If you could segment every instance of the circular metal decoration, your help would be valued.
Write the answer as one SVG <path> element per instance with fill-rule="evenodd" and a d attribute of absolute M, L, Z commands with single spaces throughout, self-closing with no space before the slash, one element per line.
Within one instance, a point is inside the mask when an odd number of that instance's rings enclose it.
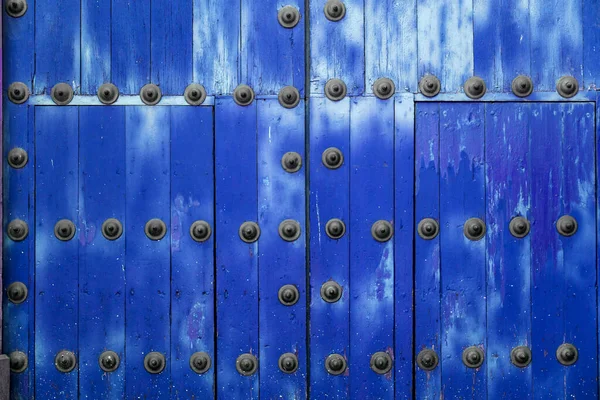
<path fill-rule="evenodd" d="M 193 222 L 190 228 L 190 235 L 194 241 L 199 242 L 204 242 L 208 240 L 211 236 L 212 232 L 211 227 L 208 222 L 201 220 Z"/>
<path fill-rule="evenodd" d="M 395 84 L 391 79 L 387 78 L 380 78 L 374 82 L 373 87 L 373 91 L 375 96 L 383 100 L 387 100 L 393 96 L 395 92 Z"/>
<path fill-rule="evenodd" d="M 340 300 L 342 296 L 343 290 L 341 286 L 336 282 L 331 280 L 326 282 L 321 286 L 320 293 L 323 300 L 329 303 L 334 303 Z"/>
<path fill-rule="evenodd" d="M 58 371 L 64 373 L 68 373 L 74 370 L 77 362 L 75 354 L 73 352 L 66 350 L 62 350 L 56 355 L 55 360 L 55 366 Z"/>
<path fill-rule="evenodd" d="M 17 18 L 21 17 L 27 12 L 28 6 L 26 0 L 7 0 L 5 4 L 5 8 L 7 13 L 10 17 Z"/>
<path fill-rule="evenodd" d="M 374 239 L 380 242 L 384 242 L 388 241 L 392 238 L 393 234 L 393 227 L 390 222 L 383 220 L 379 220 L 373 224 L 371 229 L 371 233 Z"/>
<path fill-rule="evenodd" d="M 421 78 L 419 85 L 419 89 L 422 94 L 427 97 L 433 97 L 437 96 L 440 92 L 441 88 L 441 82 L 436 76 L 432 75 L 426 75 Z"/>
<path fill-rule="evenodd" d="M 73 88 L 69 84 L 65 83 L 58 83 L 52 88 L 51 93 L 51 97 L 54 103 L 58 105 L 67 105 L 73 100 L 74 94 Z"/>
<path fill-rule="evenodd" d="M 556 86 L 556 89 L 559 95 L 565 98 L 572 98 L 578 93 L 579 89 L 579 85 L 577 79 L 572 76 L 562 76 L 559 80 Z"/>
<path fill-rule="evenodd" d="M 206 373 L 210 369 L 211 365 L 211 359 L 209 355 L 205 352 L 195 352 L 190 358 L 189 364 L 191 369 L 197 374 L 201 374 Z"/>
<path fill-rule="evenodd" d="M 299 222 L 294 220 L 288 219 L 280 223 L 279 228 L 279 234 L 282 239 L 286 241 L 291 242 L 296 241 L 300 237 L 301 233 L 301 228 Z"/>
<path fill-rule="evenodd" d="M 234 101 L 241 106 L 246 106 L 250 105 L 253 101 L 255 96 L 253 89 L 247 85 L 243 84 L 236 87 L 233 94 Z"/>
<path fill-rule="evenodd" d="M 16 219 L 9 222 L 7 226 L 7 235 L 12 241 L 19 242 L 24 240 L 27 238 L 29 231 L 27 223 L 24 220 Z"/>
<path fill-rule="evenodd" d="M 436 352 L 431 349 L 428 348 L 421 350 L 417 356 L 417 363 L 418 367 L 425 371 L 432 371 L 438 366 L 439 362 L 439 358 Z"/>
<path fill-rule="evenodd" d="M 325 94 L 327 98 L 333 101 L 340 101 L 345 97 L 347 93 L 347 89 L 346 85 L 342 80 L 334 78 L 326 82 L 325 89 Z"/>
<path fill-rule="evenodd" d="M 155 105 L 159 103 L 162 97 L 162 93 L 160 88 L 154 84 L 145 84 L 140 91 L 140 96 L 143 103 L 147 105 Z"/>
<path fill-rule="evenodd" d="M 24 352 L 18 351 L 14 351 L 9 354 L 10 364 L 10 370 L 14 373 L 22 373 L 27 369 L 28 365 L 28 360 L 27 356 Z"/>
<path fill-rule="evenodd" d="M 472 346 L 467 348 L 463 351 L 462 360 L 465 365 L 470 368 L 479 368 L 483 364 L 484 360 L 484 353 L 478 346 Z"/>
<path fill-rule="evenodd" d="M 108 350 L 102 353 L 99 358 L 99 364 L 101 369 L 106 372 L 113 372 L 119 368 L 120 362 L 120 358 L 116 352 Z"/>
<path fill-rule="evenodd" d="M 293 173 L 297 172 L 301 169 L 302 163 L 302 158 L 300 154 L 296 152 L 288 152 L 284 154 L 281 160 L 281 164 L 283 168 L 286 172 Z"/>
<path fill-rule="evenodd" d="M 577 232 L 578 226 L 577 222 L 574 217 L 567 215 L 563 215 L 565 216 L 560 217 L 556 224 L 556 228 L 559 234 L 568 237 L 573 236 Z"/>
<path fill-rule="evenodd" d="M 532 356 L 531 350 L 526 346 L 517 346 L 511 350 L 510 356 L 512 364 L 520 368 L 524 368 L 528 366 L 531 362 Z"/>
<path fill-rule="evenodd" d="M 6 290 L 7 292 L 7 296 L 9 301 L 15 304 L 20 304 L 24 302 L 27 298 L 28 294 L 28 290 L 25 284 L 21 282 L 14 282 L 8 286 Z"/>
<path fill-rule="evenodd" d="M 253 355 L 249 353 L 246 353 L 239 356 L 236 360 L 236 368 L 239 373 L 244 376 L 249 376 L 254 374 L 257 370 L 258 366 L 258 362 L 257 358 Z"/>
<path fill-rule="evenodd" d="M 346 229 L 344 222 L 342 220 L 334 218 L 328 221 L 326 225 L 326 232 L 328 236 L 332 239 L 339 239 L 345 235 Z"/>
<path fill-rule="evenodd" d="M 325 363 L 325 367 L 328 373 L 335 376 L 343 374 L 346 371 L 347 365 L 346 359 L 342 355 L 338 354 L 331 354 L 326 358 Z"/>
<path fill-rule="evenodd" d="M 324 12 L 327 19 L 331 21 L 335 22 L 339 21 L 344 18 L 346 12 L 346 8 L 343 2 L 339 0 L 328 0 L 324 8 Z"/>
<path fill-rule="evenodd" d="M 370 367 L 375 373 L 383 375 L 387 373 L 391 370 L 393 362 L 391 357 L 388 353 L 384 352 L 375 352 L 371 357 L 370 363 Z"/>
<path fill-rule="evenodd" d="M 485 95 L 486 91 L 486 87 L 485 83 L 482 78 L 476 77 L 471 77 L 465 82 L 464 87 L 465 94 L 472 99 L 479 99 Z"/>
<path fill-rule="evenodd" d="M 298 369 L 298 360 L 297 356 L 293 353 L 285 353 L 280 356 L 278 363 L 279 369 L 283 372 L 287 374 L 291 374 L 295 373 Z"/>
<path fill-rule="evenodd" d="M 429 218 L 425 218 L 419 222 L 418 227 L 418 233 L 421 238 L 427 240 L 431 240 L 435 238 L 439 233 L 439 223 L 435 219 Z"/>
<path fill-rule="evenodd" d="M 97 95 L 99 99 L 102 103 L 107 105 L 115 103 L 119 97 L 119 90 L 114 84 L 110 83 L 105 83 L 100 86 L 98 90 Z"/>
<path fill-rule="evenodd" d="M 287 306 L 291 306 L 297 303 L 300 295 L 298 290 L 296 286 L 287 284 L 281 287 L 278 292 L 278 296 L 279 300 L 283 305 Z"/>
<path fill-rule="evenodd" d="M 193 84 L 188 85 L 184 92 L 184 97 L 187 103 L 193 106 L 198 106 L 204 103 L 205 99 L 206 101 L 207 94 L 204 86 L 196 83 L 191 83 Z"/>
<path fill-rule="evenodd" d="M 122 225 L 120 221 L 114 218 L 108 218 L 102 225 L 102 233 L 104 237 L 108 240 L 112 241 L 116 240 L 121 237 L 122 233 L 123 233 L 123 229 Z"/>
<path fill-rule="evenodd" d="M 325 166 L 330 169 L 337 169 L 341 167 L 344 161 L 343 153 L 339 149 L 334 147 L 330 147 L 325 150 L 322 155 L 322 161 Z"/>
<path fill-rule="evenodd" d="M 261 233 L 260 228 L 256 222 L 247 221 L 242 224 L 239 229 L 239 235 L 242 240 L 247 243 L 251 243 L 256 242 L 259 238 Z"/>
<path fill-rule="evenodd" d="M 294 28 L 298 24 L 300 20 L 300 13 L 298 9 L 290 5 L 286 5 L 279 10 L 278 15 L 278 20 L 281 26 L 288 29 Z"/>
<path fill-rule="evenodd" d="M 300 95 L 299 90 L 292 86 L 284 86 L 280 91 L 278 95 L 278 99 L 280 104 L 284 107 L 290 109 L 294 108 L 299 105 L 300 99 Z"/>
<path fill-rule="evenodd" d="M 533 83 L 530 77 L 523 75 L 518 75 L 512 82 L 512 90 L 515 95 L 519 97 L 526 97 L 532 94 L 533 90 Z"/>
<path fill-rule="evenodd" d="M 28 161 L 28 154 L 24 149 L 20 148 L 14 148 L 9 151 L 7 158 L 8 163 L 12 168 L 19 169 L 24 168 Z"/>
<path fill-rule="evenodd" d="M 155 218 L 148 221 L 145 226 L 145 233 L 148 238 L 155 241 L 161 240 L 165 236 L 167 231 L 167 227 L 165 223 L 160 219 Z"/>
<path fill-rule="evenodd" d="M 152 374 L 160 374 L 164 369 L 166 365 L 166 361 L 165 357 L 162 353 L 158 352 L 150 352 L 145 356 L 144 361 L 144 367 L 146 371 Z"/>
<path fill-rule="evenodd" d="M 28 99 L 30 95 L 29 89 L 24 83 L 20 82 L 14 82 L 9 86 L 8 91 L 8 97 L 10 101 L 16 104 L 21 104 L 25 103 Z"/>
<path fill-rule="evenodd" d="M 576 363 L 578 359 L 578 352 L 577 348 L 573 345 L 569 343 L 564 343 L 558 347 L 556 353 L 556 357 L 560 364 L 566 366 L 570 366 Z"/>
<path fill-rule="evenodd" d="M 512 235 L 517 238 L 523 238 L 529 234 L 530 230 L 530 225 L 529 221 L 525 218 L 521 216 L 517 216 L 512 219 L 509 224 L 509 230 Z"/>
<path fill-rule="evenodd" d="M 465 237 L 472 241 L 477 241 L 483 238 L 486 232 L 486 227 L 484 221 L 478 218 L 471 218 L 464 223 L 464 229 L 463 229 Z"/>
<path fill-rule="evenodd" d="M 64 219 L 57 222 L 54 229 L 54 233 L 57 238 L 62 241 L 69 241 L 75 236 L 76 230 L 75 224 L 71 221 L 67 219 Z"/>

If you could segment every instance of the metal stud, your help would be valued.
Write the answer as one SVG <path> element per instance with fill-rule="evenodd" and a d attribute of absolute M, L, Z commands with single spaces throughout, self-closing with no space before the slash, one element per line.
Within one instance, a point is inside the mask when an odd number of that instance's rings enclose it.
<path fill-rule="evenodd" d="M 330 169 L 337 169 L 341 167 L 344 161 L 343 153 L 339 149 L 334 147 L 330 147 L 325 150 L 322 155 L 322 161 L 325 166 Z"/>
<path fill-rule="evenodd" d="M 471 218 L 465 222 L 463 230 L 464 234 L 469 240 L 473 241 L 477 241 L 483 238 L 486 232 L 486 227 L 484 221 L 478 218 Z"/>
<path fill-rule="evenodd" d="M 346 12 L 346 8 L 343 2 L 339 0 L 328 0 L 324 8 L 324 12 L 327 19 L 331 21 L 335 22 L 339 21 L 344 18 Z"/>
<path fill-rule="evenodd" d="M 253 89 L 247 85 L 243 84 L 236 87 L 233 94 L 234 101 L 241 106 L 246 106 L 250 105 L 253 101 L 255 96 Z"/>
<path fill-rule="evenodd" d="M 342 80 L 334 78 L 326 82 L 325 89 L 325 94 L 327 98 L 333 101 L 340 101 L 345 97 L 347 93 L 347 89 L 346 85 Z"/>
<path fill-rule="evenodd" d="M 483 79 L 475 76 L 470 78 L 465 82 L 464 87 L 465 94 L 472 99 L 478 99 L 484 96 L 486 92 L 486 85 Z"/>
<path fill-rule="evenodd" d="M 299 90 L 292 86 L 284 86 L 280 91 L 278 95 L 278 99 L 280 104 L 284 107 L 290 109 L 294 108 L 299 105 L 300 99 L 300 95 Z"/>
<path fill-rule="evenodd" d="M 519 97 L 526 97 L 532 94 L 533 90 L 533 83 L 530 77 L 523 75 L 518 75 L 512 82 L 512 90 L 515 95 Z"/>
<path fill-rule="evenodd" d="M 17 18 L 21 17 L 27 12 L 28 6 L 26 0 L 7 0 L 5 4 L 5 8 L 7 13 L 10 17 Z"/>
<path fill-rule="evenodd" d="M 391 79 L 387 78 L 380 78 L 374 82 L 373 87 L 373 91 L 375 96 L 383 100 L 386 100 L 392 97 L 395 93 L 395 84 Z"/>
<path fill-rule="evenodd" d="M 28 226 L 26 222 L 20 219 L 16 219 L 9 222 L 7 226 L 7 235 L 12 241 L 19 242 L 24 240 L 27 238 L 29 231 Z"/>
<path fill-rule="evenodd" d="M 14 373 L 22 373 L 27 369 L 28 365 L 28 357 L 24 352 L 20 351 L 14 351 L 9 354 L 10 364 L 10 370 Z"/>
<path fill-rule="evenodd" d="M 155 241 L 161 240 L 166 235 L 167 231 L 167 227 L 165 223 L 160 219 L 155 218 L 148 221 L 145 226 L 145 233 L 148 238 Z"/>
<path fill-rule="evenodd" d="M 68 373 L 74 370 L 76 366 L 77 362 L 76 356 L 73 352 L 66 350 L 62 350 L 56 355 L 55 360 L 55 366 L 58 371 L 64 373 Z"/>
<path fill-rule="evenodd" d="M 279 226 L 279 234 L 282 239 L 288 242 L 292 242 L 297 240 L 301 234 L 301 228 L 299 222 L 294 220 L 289 219 L 281 222 Z"/>
<path fill-rule="evenodd" d="M 560 364 L 566 366 L 570 366 L 576 363 L 578 359 L 578 352 L 577 348 L 573 345 L 569 343 L 564 343 L 558 347 L 556 353 L 556 357 Z"/>
<path fill-rule="evenodd" d="M 530 230 L 530 225 L 529 221 L 525 218 L 521 216 L 516 217 L 512 218 L 509 224 L 509 230 L 512 235 L 517 238 L 523 238 L 529 234 Z"/>
<path fill-rule="evenodd" d="M 28 290 L 25 284 L 21 282 L 14 282 L 8 286 L 6 290 L 8 300 L 14 304 L 21 304 L 27 299 L 28 295 Z"/>
<path fill-rule="evenodd" d="M 391 356 L 386 352 L 376 352 L 371 356 L 370 363 L 370 368 L 376 373 L 382 375 L 387 373 L 391 370 L 393 362 Z"/>
<path fill-rule="evenodd" d="M 511 350 L 510 356 L 512 364 L 520 368 L 524 368 L 528 366 L 531 362 L 532 356 L 531 350 L 526 346 L 517 346 Z"/>
<path fill-rule="evenodd" d="M 112 241 L 116 240 L 121 237 L 122 233 L 123 233 L 123 229 L 122 225 L 120 221 L 114 218 L 108 218 L 102 225 L 102 233 L 104 237 L 108 240 Z"/>
<path fill-rule="evenodd" d="M 28 154 L 24 149 L 20 148 L 14 148 L 9 151 L 7 158 L 8 163 L 12 168 L 19 169 L 24 168 L 28 161 Z"/>
<path fill-rule="evenodd" d="M 279 300 L 283 305 L 287 306 L 291 306 L 297 303 L 300 295 L 298 290 L 296 286 L 287 284 L 281 287 L 278 292 L 278 296 Z"/>
<path fill-rule="evenodd" d="M 104 104 L 109 105 L 114 103 L 118 100 L 119 96 L 119 90 L 114 84 L 110 83 L 105 83 L 100 86 L 98 90 L 97 95 L 100 101 Z"/>
<path fill-rule="evenodd" d="M 160 88 L 154 84 L 145 84 L 140 91 L 140 97 L 143 103 L 147 105 L 155 105 L 159 103 L 162 97 L 162 93 Z"/>
<path fill-rule="evenodd" d="M 295 373 L 298 369 L 298 360 L 297 356 L 293 353 L 285 353 L 280 356 L 278 363 L 279 369 L 283 372 L 287 374 L 291 374 Z"/>
<path fill-rule="evenodd" d="M 335 376 L 343 374 L 346 371 L 347 365 L 346 359 L 342 355 L 338 354 L 330 354 L 325 361 L 325 367 L 328 373 Z"/>
<path fill-rule="evenodd" d="M 281 164 L 284 170 L 290 173 L 294 173 L 300 170 L 302 166 L 302 158 L 300 154 L 296 152 L 288 152 L 284 154 L 281 160 Z"/>
<path fill-rule="evenodd" d="M 432 371 L 438 366 L 439 362 L 439 358 L 436 352 L 431 349 L 428 348 L 421 350 L 417 356 L 417 363 L 418 367 L 425 371 Z"/>
<path fill-rule="evenodd" d="M 576 233 L 578 228 L 578 224 L 576 220 L 572 216 L 568 215 L 563 215 L 565 216 L 560 217 L 556 224 L 556 228 L 559 234 L 568 237 L 572 236 Z"/>
<path fill-rule="evenodd" d="M 189 364 L 191 369 L 197 374 L 201 374 L 206 373 L 210 369 L 211 365 L 211 359 L 209 355 L 205 352 L 195 352 L 190 358 Z"/>
<path fill-rule="evenodd" d="M 258 367 L 258 362 L 257 358 L 253 355 L 249 353 L 246 353 L 239 356 L 236 360 L 236 368 L 239 373 L 244 376 L 251 376 L 257 371 Z"/>
<path fill-rule="evenodd" d="M 184 92 L 184 97 L 187 103 L 193 106 L 198 106 L 204 103 L 207 97 L 207 93 L 204 86 L 196 83 L 191 83 L 193 84 L 188 85 Z"/>
<path fill-rule="evenodd" d="M 73 88 L 69 84 L 65 83 L 58 83 L 52 88 L 51 93 L 51 97 L 54 103 L 61 106 L 70 104 L 69 103 L 73 100 L 74 94 Z"/>
<path fill-rule="evenodd" d="M 419 85 L 419 89 L 422 94 L 427 97 L 433 97 L 437 96 L 440 92 L 441 88 L 441 82 L 436 76 L 432 75 L 426 75 L 421 78 Z"/>
<path fill-rule="evenodd" d="M 239 235 L 242 240 L 247 243 L 251 243 L 256 242 L 259 238 L 261 233 L 260 228 L 255 222 L 247 221 L 242 224 L 239 229 Z"/>
<path fill-rule="evenodd" d="M 204 242 L 208 240 L 211 236 L 212 232 L 210 224 L 207 221 L 200 220 L 193 223 L 190 228 L 190 234 L 193 240 L 197 242 Z"/>
<path fill-rule="evenodd" d="M 164 369 L 166 365 L 166 358 L 162 353 L 158 352 L 150 352 L 145 356 L 144 361 L 144 367 L 146 371 L 152 374 L 160 374 Z"/>
<path fill-rule="evenodd" d="M 279 10 L 278 15 L 278 21 L 282 27 L 290 29 L 295 27 L 299 23 L 300 19 L 300 13 L 298 9 L 290 5 L 286 5 Z"/>
<path fill-rule="evenodd" d="M 479 368 L 483 364 L 484 360 L 484 353 L 478 346 L 472 346 L 467 348 L 463 351 L 462 358 L 463 362 L 467 367 L 472 368 Z"/>
<path fill-rule="evenodd" d="M 373 224 L 371 229 L 371 233 L 374 239 L 380 242 L 385 242 L 390 240 L 393 235 L 393 227 L 390 222 L 383 220 L 379 220 Z"/>
<path fill-rule="evenodd" d="M 120 364 L 120 358 L 117 353 L 113 351 L 108 350 L 103 352 L 100 356 L 98 361 L 101 369 L 106 372 L 113 372 L 117 370 Z"/>
<path fill-rule="evenodd" d="M 326 282 L 321 286 L 320 293 L 323 300 L 329 303 L 334 303 L 340 300 L 342 296 L 343 290 L 341 286 L 336 282 L 331 280 Z"/>
<path fill-rule="evenodd" d="M 418 227 L 418 233 L 421 238 L 425 240 L 431 240 L 435 238 L 439 233 L 439 223 L 435 219 L 429 218 L 424 218 L 419 222 Z"/>
<path fill-rule="evenodd" d="M 578 93 L 579 89 L 579 85 L 577 79 L 572 76 L 564 76 L 559 79 L 556 86 L 556 89 L 560 96 L 567 98 L 572 98 Z"/>
<path fill-rule="evenodd" d="M 30 95 L 29 88 L 24 83 L 20 82 L 13 82 L 8 88 L 8 97 L 10 101 L 16 104 L 21 104 L 25 103 L 28 99 Z"/>
<path fill-rule="evenodd" d="M 71 221 L 67 219 L 64 219 L 59 221 L 55 224 L 54 233 L 57 238 L 62 241 L 69 241 L 75 236 L 76 230 L 75 224 Z"/>
<path fill-rule="evenodd" d="M 346 229 L 344 222 L 342 220 L 334 218 L 328 221 L 326 225 L 326 232 L 329 237 L 333 239 L 339 239 L 345 235 Z"/>

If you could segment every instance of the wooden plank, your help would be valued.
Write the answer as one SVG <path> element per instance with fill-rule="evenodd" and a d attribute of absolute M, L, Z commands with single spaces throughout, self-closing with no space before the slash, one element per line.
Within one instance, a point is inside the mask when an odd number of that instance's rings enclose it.
<path fill-rule="evenodd" d="M 81 0 L 81 94 L 87 94 L 96 95 L 100 85 L 111 81 L 111 62 L 112 58 L 111 49 L 111 30 L 112 22 L 111 1 L 85 0 Z"/>
<path fill-rule="evenodd" d="M 593 0 L 583 0 L 582 10 L 583 9 L 581 22 L 583 29 L 583 77 L 584 81 L 583 86 L 585 90 L 595 90 L 600 84 L 600 65 L 596 62 L 600 53 L 600 46 L 597 45 L 600 43 L 600 22 L 598 18 L 600 14 L 600 2 Z"/>

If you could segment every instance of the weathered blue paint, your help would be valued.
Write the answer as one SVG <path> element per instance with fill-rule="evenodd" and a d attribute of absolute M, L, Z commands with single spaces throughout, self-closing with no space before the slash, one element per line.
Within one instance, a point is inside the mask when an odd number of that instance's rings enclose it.
<path fill-rule="evenodd" d="M 81 86 L 80 93 L 85 94 L 91 94 L 95 95 L 100 85 L 111 81 L 111 30 L 112 22 L 111 1 L 83 0 L 81 2 Z"/>
<path fill-rule="evenodd" d="M 583 0 L 582 11 L 583 39 L 583 77 L 584 81 L 583 88 L 589 90 L 596 90 L 600 83 L 600 66 L 596 61 L 600 51 L 600 47 L 596 44 L 600 43 L 600 30 L 597 29 L 597 19 L 600 12 L 600 3 L 595 0 Z"/>

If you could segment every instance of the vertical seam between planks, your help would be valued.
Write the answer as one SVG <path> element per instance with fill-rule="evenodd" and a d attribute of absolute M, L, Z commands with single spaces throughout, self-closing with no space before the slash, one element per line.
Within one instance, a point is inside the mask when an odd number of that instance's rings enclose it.
<path fill-rule="evenodd" d="M 172 348 L 172 324 L 173 316 L 172 310 L 173 306 L 172 297 L 173 275 L 172 260 L 172 239 L 173 239 L 171 199 L 172 199 L 172 146 L 173 114 L 173 107 L 169 107 L 169 137 L 168 143 L 169 149 L 168 153 L 169 157 L 169 184 L 168 211 L 169 225 L 168 223 L 169 235 L 169 297 L 169 345 L 167 350 L 169 355 L 170 362 L 168 362 L 168 371 L 169 375 L 167 378 L 169 382 L 169 392 L 171 396 L 178 391 L 172 386 L 172 363 L 173 359 Z"/>
<path fill-rule="evenodd" d="M 123 356 L 124 360 L 123 387 L 123 394 L 125 398 L 127 395 L 127 356 L 126 358 L 127 350 L 127 341 L 128 337 L 127 332 L 127 310 L 128 312 L 127 301 L 128 294 L 127 285 L 127 240 L 124 240 L 124 247 L 123 262 L 125 269 L 123 272 L 123 276 L 124 280 L 123 285 L 124 292 L 123 301 L 124 305 L 123 309 L 124 321 L 124 327 L 123 331 L 124 339 Z M 124 206 L 125 230 L 127 230 L 128 226 L 127 213 L 128 209 L 127 202 L 127 182 L 128 170 L 127 147 L 127 133 L 128 110 L 126 107 L 122 107 L 124 118 L 124 141 L 125 169 Z"/>
<path fill-rule="evenodd" d="M 413 210 L 413 217 L 411 227 L 413 260 L 412 265 L 412 319 L 413 335 L 411 359 L 412 398 L 416 400 L 416 374 L 417 372 L 415 364 L 416 344 L 416 298 L 415 294 L 416 286 L 416 263 L 417 259 L 416 254 L 416 244 L 415 223 L 417 222 L 416 197 L 417 167 L 417 136 L 417 103 L 413 98 L 413 155 L 413 188 L 412 192 L 413 202 L 412 206 Z"/>
<path fill-rule="evenodd" d="M 257 312 L 257 341 L 257 357 L 258 361 L 257 376 L 258 385 L 257 388 L 257 398 L 260 399 L 261 365 L 263 361 L 260 359 L 261 353 L 260 319 L 260 304 L 261 300 L 260 295 L 260 246 L 259 239 L 255 241 L 256 250 L 255 254 L 256 258 L 256 270 L 257 302 L 256 306 Z M 255 184 L 256 197 L 255 210 L 255 218 L 257 225 L 259 222 L 259 204 L 260 200 L 259 179 L 259 145 L 260 147 L 258 130 L 259 106 L 265 100 L 261 100 L 256 103 L 254 116 L 255 120 L 254 128 L 255 148 L 255 158 L 257 162 L 255 164 L 255 175 L 256 179 Z M 241 29 L 240 31 L 240 39 L 241 37 Z"/>
<path fill-rule="evenodd" d="M 33 130 L 30 134 L 31 136 L 34 162 L 32 174 L 30 178 L 33 182 L 33 199 L 30 200 L 33 205 L 34 235 L 33 236 L 32 242 L 29 247 L 31 251 L 33 260 L 30 259 L 29 263 L 34 262 L 29 267 L 31 284 L 34 288 L 34 293 L 32 297 L 33 301 L 33 305 L 30 306 L 29 311 L 33 324 L 32 336 L 29 345 L 30 350 L 33 354 L 33 363 L 34 369 L 31 377 L 33 384 L 33 396 L 35 399 L 35 392 L 37 387 L 35 374 L 36 360 L 35 336 L 36 331 L 35 304 L 37 290 L 36 285 L 36 279 L 35 268 L 37 260 L 36 259 L 36 239 L 37 229 L 36 194 L 37 188 L 36 184 L 37 162 L 36 139 L 36 117 L 35 119 L 36 108 L 32 106 L 28 106 L 29 109 L 27 113 L 28 123 L 28 129 L 31 129 L 30 124 L 33 123 Z"/>
<path fill-rule="evenodd" d="M 213 146 L 212 150 L 213 174 L 213 248 L 213 313 L 213 357 L 214 361 L 213 372 L 213 384 L 212 388 L 213 398 L 217 399 L 217 391 L 218 385 L 217 381 L 218 377 L 217 358 L 218 354 L 217 347 L 218 317 L 217 319 L 218 290 L 218 282 L 217 275 L 218 271 L 217 266 L 217 219 L 217 178 L 216 147 L 216 105 L 211 107 L 212 113 L 212 140 Z"/>
<path fill-rule="evenodd" d="M 596 291 L 596 329 L 596 367 L 598 371 L 600 361 L 598 357 L 599 347 L 599 339 L 598 334 L 600 331 L 598 317 L 598 150 L 597 152 L 598 146 L 597 144 L 598 140 L 598 124 L 597 117 L 598 94 L 596 92 L 596 100 L 594 104 L 594 164 L 595 181 L 595 201 L 596 209 L 595 215 L 596 219 L 595 223 L 596 227 L 595 231 L 596 237 L 596 283 L 595 287 Z M 596 390 L 599 391 L 598 384 Z"/>
<path fill-rule="evenodd" d="M 350 227 L 348 230 L 348 270 L 347 274 L 348 278 L 348 286 L 350 291 L 352 287 L 352 267 L 353 263 L 351 251 L 352 223 L 351 210 L 352 200 L 351 202 L 352 184 L 352 108 L 353 110 L 352 103 L 353 99 L 349 97 L 348 106 L 348 176 L 348 220 Z M 351 312 L 352 296 L 348 296 L 348 304 L 347 308 L 348 318 L 348 334 L 346 344 L 346 351 L 347 369 L 350 370 L 351 366 L 350 361 L 351 357 L 351 338 L 352 316 Z M 352 386 L 350 377 L 348 378 L 346 391 L 348 395 L 350 395 Z"/>
<path fill-rule="evenodd" d="M 437 215 L 440 227 L 442 226 L 441 215 L 441 173 L 442 169 L 441 162 L 441 131 L 440 127 L 441 123 L 441 103 L 437 103 L 437 140 L 438 144 L 437 159 L 437 172 L 436 172 L 438 184 Z M 442 241 L 441 239 L 443 230 L 440 230 L 438 249 L 438 264 L 437 266 L 439 279 L 438 286 L 438 297 L 442 299 L 443 290 L 442 289 Z M 439 343 L 439 359 L 443 361 L 442 346 L 441 344 L 442 340 L 441 336 L 442 330 L 442 302 L 440 301 L 438 305 L 438 310 L 439 320 L 436 328 L 438 335 L 437 335 Z M 443 362 L 439 362 L 440 374 L 440 398 L 443 398 Z"/>
<path fill-rule="evenodd" d="M 82 220 L 81 215 L 82 208 L 80 207 L 81 187 L 79 170 L 81 166 L 80 157 L 81 150 L 80 146 L 81 140 L 81 115 L 80 117 L 81 107 L 76 107 L 77 119 L 77 175 L 76 173 L 77 185 L 77 222 L 76 226 L 80 224 Z M 77 245 L 77 292 L 76 296 L 77 300 L 77 306 L 76 310 L 77 317 L 76 319 L 78 327 L 76 331 L 76 347 L 74 351 L 76 355 L 76 361 L 81 359 L 79 328 L 80 314 L 80 275 L 81 262 L 80 258 L 82 249 L 80 248 L 83 246 Z M 77 385 L 76 389 L 77 397 L 79 399 L 80 389 L 81 362 L 77 362 L 77 375 L 76 377 Z M 81 229 L 77 234 L 81 235 Z M 81 12 L 81 6 L 80 8 L 80 14 Z"/>
<path fill-rule="evenodd" d="M 396 253 L 397 249 L 396 244 L 397 243 L 396 236 L 398 231 L 396 227 L 397 222 L 396 215 L 396 163 L 397 159 L 396 154 L 396 104 L 396 98 L 394 95 L 392 103 L 392 139 L 393 143 L 392 148 L 392 160 L 393 168 L 392 172 L 393 176 L 392 187 L 392 216 L 394 231 L 393 229 L 394 235 L 392 243 L 393 247 L 392 255 L 393 265 L 393 278 L 392 280 L 394 289 L 392 299 L 393 297 L 392 309 L 394 325 L 393 323 L 391 332 L 393 349 L 391 356 L 395 358 L 396 350 L 396 331 L 395 327 L 397 326 L 396 315 L 396 281 L 397 277 L 396 270 Z M 398 360 L 394 361 L 392 371 L 392 381 L 393 397 L 395 400 L 397 391 L 396 373 Z"/>
<path fill-rule="evenodd" d="M 305 212 L 305 278 L 306 308 L 305 312 L 306 316 L 306 322 L 305 329 L 306 335 L 305 339 L 306 345 L 305 357 L 306 373 L 305 383 L 307 389 L 305 393 L 305 398 L 310 400 L 310 390 L 311 386 L 310 371 L 310 334 L 310 308 L 312 296 L 312 288 L 310 278 L 311 263 L 310 254 L 311 230 L 310 217 L 310 122 L 310 116 L 309 101 L 307 97 L 304 105 L 305 111 L 304 125 L 305 131 Z"/>
<path fill-rule="evenodd" d="M 483 160 L 483 178 L 482 182 L 484 189 L 484 198 L 483 196 L 484 208 L 483 219 L 486 221 L 484 226 L 487 226 L 488 206 L 487 174 L 488 170 L 487 163 L 487 109 L 488 103 L 483 102 L 483 111 L 482 115 L 483 121 L 483 150 L 482 154 Z M 483 266 L 485 285 L 484 295 L 486 299 L 485 302 L 485 325 L 483 341 L 484 343 L 484 360 L 487 358 L 485 354 L 487 354 L 488 346 L 487 334 L 488 330 L 488 270 L 487 266 L 488 260 L 488 245 L 487 234 L 489 234 L 489 227 L 483 241 L 484 239 L 484 249 Z M 488 362 L 484 362 L 485 368 L 483 376 L 484 382 L 483 389 L 485 392 L 485 397 L 487 400 L 489 396 L 488 387 Z"/>

